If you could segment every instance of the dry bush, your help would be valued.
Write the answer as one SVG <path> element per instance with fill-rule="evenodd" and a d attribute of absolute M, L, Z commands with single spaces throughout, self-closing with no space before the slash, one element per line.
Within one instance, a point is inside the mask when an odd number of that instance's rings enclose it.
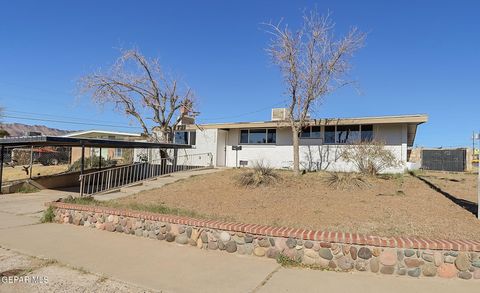
<path fill-rule="evenodd" d="M 362 188 L 370 186 L 370 185 L 366 177 L 359 173 L 334 172 L 330 172 L 324 180 L 325 183 L 330 187 L 343 190 L 355 188 Z"/>
<path fill-rule="evenodd" d="M 392 151 L 385 148 L 385 144 L 381 141 L 375 140 L 364 142 L 358 142 L 346 146 L 341 155 L 342 158 L 347 162 L 353 163 L 356 167 L 358 172 L 365 175 L 375 176 L 389 168 L 399 166 L 400 162 L 397 160 L 395 155 Z"/>
<path fill-rule="evenodd" d="M 260 162 L 256 162 L 252 168 L 242 172 L 241 174 L 237 175 L 235 179 L 238 185 L 246 187 L 256 187 L 269 185 L 274 183 L 279 180 L 279 176 L 275 170 L 268 165 L 261 161 Z"/>

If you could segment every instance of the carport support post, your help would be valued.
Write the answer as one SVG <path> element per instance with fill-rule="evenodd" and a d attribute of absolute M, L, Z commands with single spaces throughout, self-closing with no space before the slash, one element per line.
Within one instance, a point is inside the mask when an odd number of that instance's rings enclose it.
<path fill-rule="evenodd" d="M 102 149 L 100 146 L 99 151 L 99 169 L 101 170 L 102 165 L 101 164 L 102 160 L 101 162 L 102 156 Z"/>
<path fill-rule="evenodd" d="M 85 147 L 82 143 L 81 150 L 81 154 L 80 171 L 80 175 L 83 175 L 84 171 L 85 155 Z"/>
<path fill-rule="evenodd" d="M 30 161 L 29 176 L 30 180 L 32 178 L 33 164 L 33 146 L 31 146 Z"/>
<path fill-rule="evenodd" d="M 0 148 L 0 194 L 2 194 L 2 188 L 1 190 L 2 182 L 3 171 L 4 151 L 4 146 L 3 144 Z"/>

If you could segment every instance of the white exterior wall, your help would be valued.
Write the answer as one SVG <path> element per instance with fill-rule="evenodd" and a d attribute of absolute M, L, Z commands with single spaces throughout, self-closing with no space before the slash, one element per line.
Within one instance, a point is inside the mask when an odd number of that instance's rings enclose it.
<path fill-rule="evenodd" d="M 211 159 L 214 166 L 217 166 L 217 137 L 218 129 L 206 129 L 202 131 L 200 130 L 196 130 L 196 145 L 192 146 L 192 148 L 188 149 L 178 149 L 178 156 L 200 154 L 209 153 L 213 154 Z M 204 160 L 204 157 L 198 159 Z"/>
<path fill-rule="evenodd" d="M 179 155 L 183 152 L 195 154 L 196 153 L 211 152 L 213 155 L 214 164 L 223 166 L 223 156 L 225 156 L 225 166 L 230 167 L 236 167 L 236 151 L 232 151 L 232 146 L 238 145 L 242 145 L 242 150 L 238 152 L 238 161 L 248 161 L 248 166 L 252 166 L 257 161 L 261 161 L 275 168 L 287 169 L 292 167 L 293 161 L 293 155 L 292 136 L 289 128 L 278 128 L 276 136 L 276 144 L 239 144 L 240 134 L 240 129 L 231 129 L 227 131 L 225 148 L 227 153 L 223 154 L 223 137 L 218 141 L 218 131 L 223 131 L 218 129 L 197 130 L 197 142 L 193 149 L 185 150 L 180 150 Z M 344 145 L 322 144 L 322 139 L 300 139 L 300 152 L 301 168 L 309 170 L 347 171 L 355 171 L 354 165 L 341 160 L 340 154 Z M 385 141 L 386 147 L 391 150 L 402 164 L 399 166 L 384 171 L 388 173 L 404 172 L 406 166 L 407 150 L 407 126 L 403 124 L 386 124 L 384 125 L 374 125 L 374 132 L 375 138 Z M 218 156 L 222 156 L 221 161 L 217 161 Z"/>

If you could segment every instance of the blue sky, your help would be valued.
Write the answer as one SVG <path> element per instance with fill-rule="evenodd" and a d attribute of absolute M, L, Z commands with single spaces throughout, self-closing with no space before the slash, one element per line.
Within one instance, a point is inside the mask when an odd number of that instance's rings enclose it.
<path fill-rule="evenodd" d="M 198 1 L 3 1 L 0 10 L 0 105 L 5 107 L 7 116 L 36 118 L 44 121 L 6 117 L 3 122 L 16 122 L 76 130 L 94 128 L 124 131 L 138 131 L 137 125 L 121 114 L 109 108 L 100 109 L 87 98 L 76 98 L 74 94 L 77 78 L 100 67 L 107 67 L 119 55 L 118 48 L 136 46 L 148 57 L 159 57 L 163 66 L 183 78 L 195 91 L 199 100 L 200 122 L 220 122 L 269 120 L 271 107 L 279 107 L 286 98 L 280 74 L 265 52 L 269 39 L 261 23 L 283 19 L 291 26 L 299 26 L 303 9 L 317 7 L 320 12 L 332 11 L 338 34 L 344 33 L 352 25 L 368 33 L 367 45 L 354 56 L 351 77 L 359 83 L 360 92 L 351 87 L 343 89 L 328 97 L 316 115 L 323 117 L 348 117 L 427 113 L 430 117 L 429 123 L 419 126 L 416 144 L 426 146 L 471 146 L 471 131 L 480 131 L 480 75 L 478 70 L 480 66 L 480 1 Z M 85 125 L 80 123 L 93 123 L 111 126 Z M 75 122 L 79 124 L 54 122 L 50 120 Z"/>

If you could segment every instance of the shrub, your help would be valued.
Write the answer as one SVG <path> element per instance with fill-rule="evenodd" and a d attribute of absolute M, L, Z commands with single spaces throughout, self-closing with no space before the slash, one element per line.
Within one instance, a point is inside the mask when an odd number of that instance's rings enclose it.
<path fill-rule="evenodd" d="M 357 171 L 365 175 L 375 176 L 389 168 L 399 166 L 400 162 L 396 158 L 395 154 L 390 150 L 386 149 L 383 142 L 376 140 L 365 142 L 360 142 L 346 146 L 340 156 L 347 162 L 353 163 L 356 167 Z"/>
<path fill-rule="evenodd" d="M 45 210 L 43 215 L 41 219 L 41 222 L 44 223 L 48 223 L 53 222 L 55 216 L 54 212 L 54 208 L 50 206 Z"/>
<path fill-rule="evenodd" d="M 246 187 L 256 187 L 264 185 L 269 185 L 276 182 L 279 178 L 279 177 L 275 170 L 266 164 L 262 160 L 254 164 L 253 168 L 247 170 L 242 172 L 241 174 L 237 176 L 236 180 L 239 185 Z"/>
<path fill-rule="evenodd" d="M 97 169 L 100 165 L 100 157 L 98 156 L 94 156 L 92 157 L 88 157 L 84 159 L 84 163 L 85 169 L 89 168 L 93 168 L 97 167 Z M 102 168 L 108 167 L 115 166 L 117 162 L 114 160 L 107 159 L 106 161 L 102 156 L 101 160 L 101 164 Z M 80 171 L 81 167 L 81 158 L 80 158 L 71 165 L 68 170 L 70 172 Z"/>
<path fill-rule="evenodd" d="M 325 179 L 325 182 L 327 185 L 336 189 L 341 189 L 343 190 L 353 188 L 362 188 L 370 185 L 369 184 L 365 177 L 361 174 L 355 173 L 333 172 L 329 173 Z"/>

